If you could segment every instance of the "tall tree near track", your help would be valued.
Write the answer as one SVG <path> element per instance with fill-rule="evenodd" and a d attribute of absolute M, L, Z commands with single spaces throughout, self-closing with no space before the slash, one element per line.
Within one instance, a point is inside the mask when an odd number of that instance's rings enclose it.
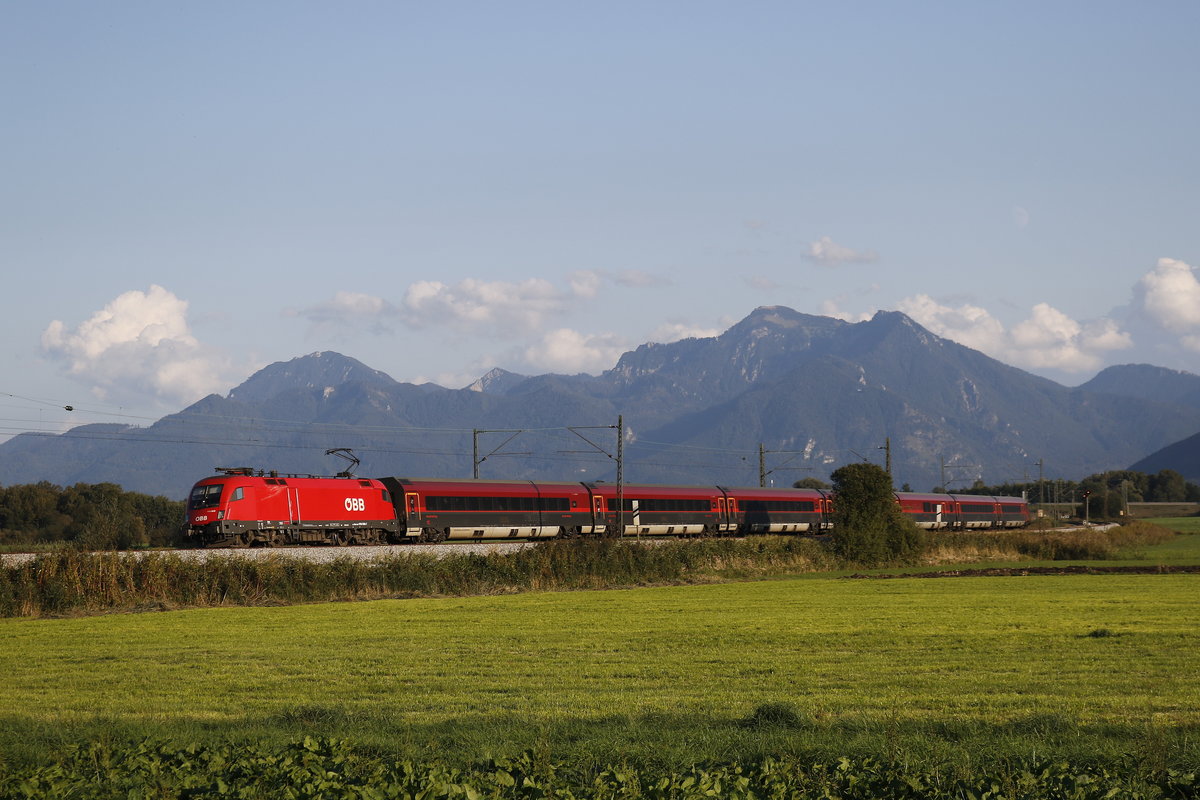
<path fill-rule="evenodd" d="M 838 555 L 848 560 L 868 565 L 898 560 L 908 560 L 917 558 L 924 550 L 924 533 L 901 512 L 894 495 L 890 476 L 878 465 L 867 463 L 855 463 L 840 468 L 832 473 L 834 501 L 832 547 Z"/>

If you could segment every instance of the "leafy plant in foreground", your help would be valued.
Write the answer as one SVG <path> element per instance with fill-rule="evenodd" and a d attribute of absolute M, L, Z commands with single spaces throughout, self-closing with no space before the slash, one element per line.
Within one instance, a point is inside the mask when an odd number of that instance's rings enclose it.
<path fill-rule="evenodd" d="M 0 773 L 0 797 L 26 800 L 65 797 L 89 800 L 104 798 L 289 798 L 293 800 L 414 800 L 418 798 L 515 798 L 691 800 L 702 798 L 838 798 L 872 800 L 883 798 L 1001 800 L 1109 800 L 1113 798 L 1194 798 L 1200 796 L 1200 779 L 1195 772 L 1146 770 L 1129 765 L 1095 766 L 1030 760 L 989 765 L 968 776 L 911 768 L 902 763 L 871 758 L 810 762 L 798 757 L 764 759 L 754 764 L 718 763 L 662 773 L 625 764 L 608 765 L 587 773 L 528 753 L 509 759 L 489 759 L 462 769 L 435 762 L 392 762 L 359 754 L 345 741 L 307 738 L 273 751 L 239 743 L 208 748 L 144 742 L 118 748 L 93 743 L 73 750 L 61 764 Z"/>

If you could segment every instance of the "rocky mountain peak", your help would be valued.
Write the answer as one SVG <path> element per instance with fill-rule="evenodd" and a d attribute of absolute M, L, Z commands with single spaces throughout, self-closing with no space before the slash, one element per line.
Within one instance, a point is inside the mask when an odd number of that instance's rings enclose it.
<path fill-rule="evenodd" d="M 481 393 L 488 393 L 501 394 L 505 393 L 514 386 L 526 380 L 528 377 L 496 367 L 491 370 L 463 389 Z"/>
<path fill-rule="evenodd" d="M 379 386 L 393 386 L 398 383 L 385 373 L 371 368 L 352 358 L 333 351 L 321 351 L 266 366 L 229 392 L 228 399 L 246 403 L 264 402 L 284 391 L 309 388 L 325 390 L 348 383 L 361 383 Z"/>

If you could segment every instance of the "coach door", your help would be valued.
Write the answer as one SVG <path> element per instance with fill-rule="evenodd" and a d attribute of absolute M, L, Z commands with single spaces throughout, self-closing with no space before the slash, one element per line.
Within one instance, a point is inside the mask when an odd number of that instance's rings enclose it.
<path fill-rule="evenodd" d="M 405 493 L 405 501 L 407 517 L 407 526 L 410 528 L 421 528 L 419 496 L 417 493 Z"/>
<path fill-rule="evenodd" d="M 725 496 L 717 498 L 718 516 L 718 522 L 717 531 L 724 532 L 728 530 L 727 503 Z"/>

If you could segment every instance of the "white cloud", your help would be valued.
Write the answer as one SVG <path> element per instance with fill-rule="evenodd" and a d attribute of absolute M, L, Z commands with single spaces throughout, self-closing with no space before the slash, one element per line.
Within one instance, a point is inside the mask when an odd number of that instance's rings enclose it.
<path fill-rule="evenodd" d="M 187 320 L 188 303 L 160 286 L 152 285 L 148 292 L 132 291 L 122 294 L 73 330 L 57 319 L 42 334 L 42 345 L 47 355 L 67 363 L 70 376 L 91 385 L 93 393 L 101 399 L 122 400 L 147 395 L 163 400 L 190 402 L 228 387 L 231 368 L 228 359 L 201 345 L 190 332 Z"/>
<path fill-rule="evenodd" d="M 328 301 L 296 311 L 286 311 L 287 315 L 304 317 L 318 327 L 328 326 L 349 327 L 366 326 L 372 333 L 389 333 L 393 330 L 389 321 L 399 315 L 399 309 L 387 300 L 373 295 L 344 291 L 339 291 Z"/>
<path fill-rule="evenodd" d="M 868 263 L 878 260 L 878 254 L 873 251 L 858 251 L 834 242 L 830 237 L 825 236 L 810 244 L 809 251 L 806 255 L 808 259 L 827 266 L 834 266 L 845 263 Z"/>
<path fill-rule="evenodd" d="M 544 279 L 534 278 L 519 282 L 489 281 L 466 279 L 451 286 L 438 281 L 419 281 L 409 286 L 402 301 L 405 322 L 416 328 L 451 325 L 494 335 L 509 336 L 540 329 L 550 317 L 566 312 L 568 295 Z"/>
<path fill-rule="evenodd" d="M 856 315 L 850 313 L 845 311 L 840 308 L 840 303 L 843 298 L 828 299 L 821 302 L 818 307 L 819 314 L 849 322 L 860 322 L 868 320 L 873 316 L 873 312 L 866 312 Z"/>
<path fill-rule="evenodd" d="M 602 275 L 596 271 L 588 270 L 580 270 L 572 274 L 569 280 L 572 294 L 576 297 L 587 299 L 593 298 L 598 294 L 602 281 Z"/>
<path fill-rule="evenodd" d="M 595 374 L 613 367 L 621 355 L 629 349 L 628 343 L 622 338 L 614 334 L 584 334 L 571 329 L 560 328 L 546 333 L 540 341 L 524 349 L 522 356 L 524 362 L 534 371 L 573 374 L 583 372 Z"/>
<path fill-rule="evenodd" d="M 1109 351 L 1132 347 L 1132 339 L 1110 318 L 1081 323 L 1046 303 L 1035 304 L 1029 318 L 1006 330 L 1003 324 L 982 307 L 966 304 L 956 307 L 944 306 L 927 295 L 918 295 L 901 301 L 897 307 L 930 331 L 1014 365 L 1029 368 L 1052 368 L 1070 372 L 1081 372 L 1095 369 L 1103 364 L 1101 355 Z"/>
<path fill-rule="evenodd" d="M 727 328 L 707 328 L 681 322 L 667 322 L 662 324 L 650 334 L 648 341 L 666 344 L 689 338 L 709 338 L 718 336 Z"/>
<path fill-rule="evenodd" d="M 1135 305 L 1148 320 L 1169 331 L 1194 336 L 1200 331 L 1200 283 L 1192 267 L 1182 261 L 1160 257 L 1155 268 L 1141 279 L 1135 290 Z"/>
<path fill-rule="evenodd" d="M 365 329 L 376 334 L 392 333 L 393 322 L 398 321 L 413 329 L 435 328 L 452 331 L 454 335 L 477 335 L 506 338 L 514 338 L 541 331 L 555 318 L 569 314 L 574 301 L 595 299 L 606 282 L 633 288 L 664 286 L 670 282 L 665 278 L 637 270 L 630 270 L 614 273 L 592 270 L 580 270 L 569 274 L 564 288 L 540 277 L 516 282 L 485 280 L 470 278 L 451 284 L 435 280 L 420 280 L 409 285 L 398 305 L 377 296 L 341 290 L 331 299 L 303 309 L 287 311 L 287 315 L 305 318 L 315 325 Z"/>

